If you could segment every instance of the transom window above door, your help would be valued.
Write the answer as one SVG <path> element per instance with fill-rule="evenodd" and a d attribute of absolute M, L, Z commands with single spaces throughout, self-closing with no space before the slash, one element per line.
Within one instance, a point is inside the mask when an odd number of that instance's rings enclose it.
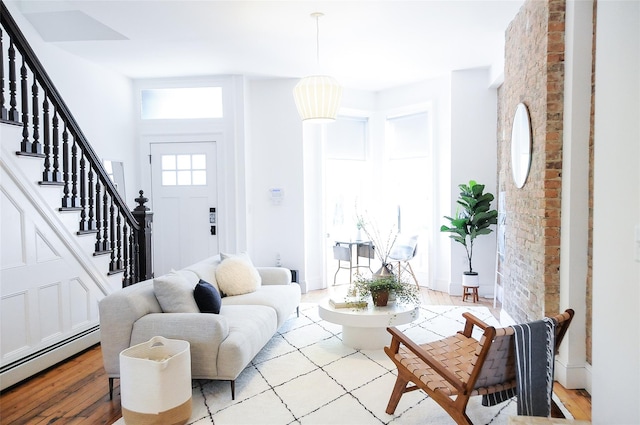
<path fill-rule="evenodd" d="M 217 118 L 223 118 L 223 110 L 222 87 L 193 87 L 191 88 L 171 88 L 145 89 L 141 91 L 141 118 L 144 120 L 206 119 Z"/>
<path fill-rule="evenodd" d="M 206 185 L 206 154 L 190 154 L 166 155 L 161 156 L 162 186 L 199 186 Z"/>

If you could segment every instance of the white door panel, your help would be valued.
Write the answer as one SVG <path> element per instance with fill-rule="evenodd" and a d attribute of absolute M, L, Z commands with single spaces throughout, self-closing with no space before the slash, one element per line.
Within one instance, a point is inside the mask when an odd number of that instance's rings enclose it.
<path fill-rule="evenodd" d="M 217 202 L 216 159 L 216 142 L 177 142 L 175 143 L 151 143 L 152 185 L 152 203 L 154 215 L 154 272 L 157 277 L 171 270 L 182 268 L 219 252 L 217 230 L 217 225 L 209 222 L 210 208 L 216 208 Z M 216 226 L 216 234 L 212 235 L 211 226 Z"/>

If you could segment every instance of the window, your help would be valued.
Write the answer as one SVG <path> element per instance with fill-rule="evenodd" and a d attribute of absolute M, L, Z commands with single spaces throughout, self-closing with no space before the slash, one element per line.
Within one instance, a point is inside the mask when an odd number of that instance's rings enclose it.
<path fill-rule="evenodd" d="M 387 119 L 387 130 L 386 139 L 390 149 L 391 155 L 391 159 L 427 157 L 429 153 L 428 114 L 424 112 L 400 116 Z"/>
<path fill-rule="evenodd" d="M 356 204 L 363 201 L 364 193 L 371 186 L 368 159 L 368 122 L 367 118 L 339 117 L 336 121 L 330 125 L 326 126 L 325 173 L 326 206 L 325 215 L 327 231 L 336 238 L 348 238 L 356 234 Z"/>
<path fill-rule="evenodd" d="M 161 159 L 162 177 L 162 186 L 175 186 L 206 185 L 206 154 L 180 154 L 178 155 L 162 155 Z"/>
<path fill-rule="evenodd" d="M 196 87 L 194 88 L 177 88 L 155 89 L 146 89 L 141 91 L 141 118 L 145 120 L 158 119 L 187 119 L 210 118 L 223 118 L 222 95 L 222 87 Z"/>
<path fill-rule="evenodd" d="M 395 117 L 387 119 L 386 134 L 386 141 L 390 148 L 388 184 L 390 191 L 393 187 L 396 192 L 399 214 L 399 224 L 400 230 L 415 233 L 426 225 L 425 221 L 429 204 L 431 163 L 429 156 L 429 118 L 426 111 L 414 114 Z M 420 190 L 416 191 L 417 186 Z"/>
<path fill-rule="evenodd" d="M 431 156 L 430 115 L 427 111 L 411 114 L 387 118 L 385 132 L 385 140 L 388 147 L 388 173 L 386 177 L 387 189 L 393 196 L 393 200 L 397 207 L 398 230 L 408 235 L 419 235 L 419 245 L 428 245 L 432 206 L 432 161 Z M 426 270 L 428 262 L 427 249 L 419 249 L 414 266 L 417 272 Z"/>

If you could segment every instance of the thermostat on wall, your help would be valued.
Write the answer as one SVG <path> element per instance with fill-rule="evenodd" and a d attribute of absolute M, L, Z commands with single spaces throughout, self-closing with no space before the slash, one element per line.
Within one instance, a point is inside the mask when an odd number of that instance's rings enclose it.
<path fill-rule="evenodd" d="M 271 188 L 270 191 L 271 202 L 275 205 L 277 205 L 281 204 L 284 196 L 284 192 L 282 188 Z"/>

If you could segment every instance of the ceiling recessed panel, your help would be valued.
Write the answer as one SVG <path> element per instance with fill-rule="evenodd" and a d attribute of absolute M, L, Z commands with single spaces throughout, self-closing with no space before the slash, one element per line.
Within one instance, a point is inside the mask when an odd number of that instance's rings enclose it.
<path fill-rule="evenodd" d="M 25 16 L 38 32 L 45 42 L 52 42 L 87 41 L 112 40 L 126 40 L 127 37 L 96 20 L 82 11 L 74 10 L 63 11 L 28 13 Z"/>

